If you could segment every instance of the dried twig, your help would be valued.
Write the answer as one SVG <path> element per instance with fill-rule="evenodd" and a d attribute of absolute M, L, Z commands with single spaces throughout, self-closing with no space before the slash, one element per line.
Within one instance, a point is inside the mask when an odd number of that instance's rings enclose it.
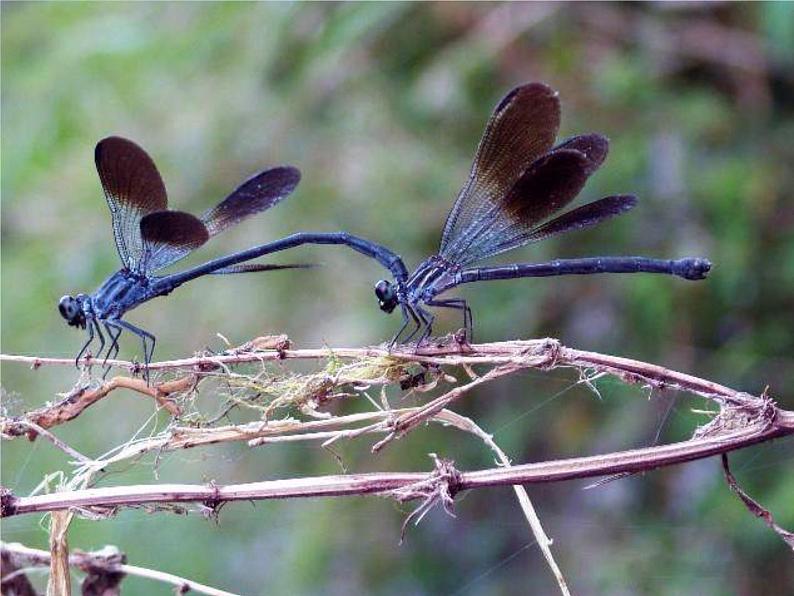
<path fill-rule="evenodd" d="M 526 490 L 523 486 L 517 484 L 512 487 L 520 505 L 539 547 L 556 579 L 561 592 L 565 596 L 569 596 L 570 592 L 566 580 L 551 551 L 552 541 L 545 532 L 538 516 Z M 498 462 L 501 466 L 509 468 L 512 464 L 507 456 L 494 441 L 492 436 L 481 429 L 473 420 L 445 410 L 434 418 L 438 419 L 442 414 L 451 419 L 450 423 L 461 429 L 473 434 L 481 439 L 495 454 Z"/>
<path fill-rule="evenodd" d="M 181 594 L 189 590 L 212 596 L 235 596 L 228 592 L 168 573 L 127 564 L 123 562 L 126 558 L 113 547 L 105 547 L 99 551 L 91 552 L 76 551 L 69 555 L 69 565 L 91 574 L 99 569 L 109 573 L 116 573 L 137 576 L 173 585 Z M 50 565 L 50 553 L 46 551 L 27 547 L 18 543 L 9 543 L 1 542 L 0 547 L 4 560 L 9 560 L 17 567 L 41 567 Z"/>
<path fill-rule="evenodd" d="M 153 398 L 173 415 L 179 414 L 179 407 L 168 399 L 169 395 L 189 390 L 203 377 L 222 367 L 248 363 L 275 362 L 294 359 L 359 361 L 375 368 L 401 367 L 410 364 L 469 367 L 476 364 L 503 367 L 499 375 L 530 368 L 547 369 L 570 367 L 614 375 L 629 383 L 637 383 L 654 387 L 682 390 L 713 399 L 719 403 L 739 405 L 753 403 L 754 397 L 707 380 L 635 360 L 568 348 L 553 339 L 541 339 L 460 346 L 456 344 L 415 348 L 401 347 L 391 352 L 383 348 L 278 349 L 261 351 L 243 351 L 239 348 L 217 356 L 200 355 L 192 358 L 152 363 L 149 368 L 153 371 L 190 371 L 181 377 L 149 387 L 142 380 L 117 376 L 93 391 L 85 388 L 74 391 L 59 402 L 25 414 L 23 418 L 43 428 L 49 428 L 73 419 L 94 403 L 117 388 L 127 388 Z M 73 366 L 73 360 L 9 355 L 1 354 L 0 361 L 24 363 L 36 368 L 43 366 Z M 18 424 L 19 418 L 2 418 L 0 422 L 0 431 L 8 437 L 31 433 L 29 427 Z M 459 393 L 453 390 L 452 394 L 441 398 L 420 415 L 408 421 L 402 419 L 401 424 L 417 424 L 427 417 L 432 409 L 442 410 L 444 404 L 458 397 Z M 107 364 L 135 371 L 135 363 L 113 360 Z M 394 380 L 387 376 L 379 379 L 367 378 L 361 381 L 369 384 L 390 382 Z M 352 378 L 345 382 L 355 383 L 356 379 Z"/>
<path fill-rule="evenodd" d="M 17 436 L 24 434 L 34 439 L 37 433 L 32 424 L 46 430 L 74 419 L 89 407 L 117 389 L 125 388 L 152 398 L 172 415 L 176 417 L 180 412 L 179 407 L 166 398 L 169 394 L 185 390 L 190 384 L 190 377 L 183 377 L 179 380 L 148 387 L 144 380 L 129 377 L 117 376 L 95 388 L 84 386 L 78 386 L 64 396 L 57 402 L 27 413 L 21 418 L 3 418 L 0 429 L 4 435 Z M 6 358 L 2 355 L 0 361 Z"/>
<path fill-rule="evenodd" d="M 25 497 L 17 497 L 5 490 L 2 499 L 2 517 L 70 508 L 131 506 L 149 503 L 180 502 L 205 502 L 220 503 L 228 501 L 381 494 L 403 488 L 407 485 L 428 481 L 427 473 L 369 473 L 277 480 L 225 486 L 161 484 L 152 486 L 140 485 L 90 489 Z M 671 444 L 594 456 L 567 459 L 460 473 L 457 488 L 461 490 L 507 485 L 554 482 L 626 472 L 640 472 L 724 453 L 764 441 L 794 433 L 794 412 L 777 410 L 773 419 L 759 420 L 750 427 L 727 434 L 702 437 Z"/>
<path fill-rule="evenodd" d="M 63 452 L 72 457 L 78 462 L 85 464 L 90 464 L 92 460 L 79 452 L 61 440 L 52 433 L 31 421 L 23 419 L 19 419 L 16 423 L 23 427 L 26 426 L 29 430 L 30 434 L 41 436 L 45 438 Z"/>
<path fill-rule="evenodd" d="M 16 562 L 9 553 L 3 548 L 1 555 L 2 556 L 0 568 L 0 584 L 3 594 L 7 593 L 14 596 L 37 596 L 37 593 L 27 576 L 28 571 L 33 569 L 25 562 L 20 563 Z M 40 551 L 46 554 L 46 551 Z"/>
<path fill-rule="evenodd" d="M 67 531 L 73 515 L 70 511 L 53 511 L 50 520 L 50 580 L 47 587 L 47 596 L 69 596 L 71 592 L 71 579 L 68 560 L 69 552 L 67 537 Z"/>
<path fill-rule="evenodd" d="M 739 497 L 752 514 L 763 519 L 767 526 L 776 532 L 786 543 L 794 551 L 794 534 L 778 525 L 770 512 L 751 497 L 739 486 L 729 467 L 727 454 L 723 453 L 721 457 L 724 473 L 727 481 L 730 487 Z"/>
<path fill-rule="evenodd" d="M 395 419 L 392 425 L 392 430 L 385 438 L 373 445 L 372 451 L 377 452 L 394 439 L 398 438 L 447 407 L 450 403 L 458 399 L 473 388 L 497 378 L 511 374 L 521 367 L 511 364 L 505 364 L 492 369 L 482 376 L 476 378 L 467 384 L 453 389 L 440 397 L 433 400 L 424 406 L 415 410 L 401 415 Z"/>
<path fill-rule="evenodd" d="M 454 497 L 459 489 L 459 473 L 455 468 L 453 462 L 439 457 L 431 452 L 430 457 L 434 460 L 435 468 L 426 478 L 415 483 L 405 485 L 390 491 L 389 495 L 399 502 L 405 502 L 417 499 L 422 499 L 422 503 L 405 519 L 401 532 L 400 544 L 404 540 L 406 529 L 412 520 L 417 526 L 427 512 L 437 503 L 441 504 L 447 514 L 454 518 Z"/>
<path fill-rule="evenodd" d="M 176 378 L 148 386 L 137 378 L 117 377 L 95 389 L 80 388 L 57 403 L 17 417 L 0 419 L 0 427 L 5 438 L 43 434 L 60 449 L 75 456 L 77 469 L 65 492 L 19 498 L 4 490 L 2 516 L 67 509 L 84 514 L 112 514 L 119 507 L 154 503 L 199 502 L 214 511 L 226 501 L 377 493 L 402 500 L 421 497 L 423 502 L 405 523 L 419 518 L 438 501 L 450 511 L 455 492 L 462 489 L 511 484 L 563 593 L 568 594 L 566 583 L 552 556 L 547 538 L 522 484 L 643 471 L 729 451 L 794 432 L 794 413 L 779 409 L 768 396 L 755 397 L 706 380 L 639 361 L 568 348 L 551 339 L 506 342 L 462 346 L 456 343 L 402 348 L 389 352 L 383 348 L 292 350 L 286 338 L 278 343 L 253 341 L 225 353 L 150 364 L 151 371 L 170 371 Z M 447 410 L 448 405 L 483 383 L 530 368 L 545 370 L 561 367 L 575 368 L 585 380 L 609 374 L 627 383 L 689 392 L 709 398 L 721 407 L 718 415 L 688 442 L 590 457 L 513 466 L 491 438 L 472 421 Z M 378 449 L 423 423 L 430 420 L 450 424 L 480 437 L 497 455 L 501 468 L 459 473 L 449 461 L 439 459 L 433 473 L 388 473 L 281 480 L 229 486 L 167 485 L 85 489 L 100 470 L 108 466 L 153 451 L 161 452 L 231 441 L 246 441 L 253 447 L 274 442 L 324 440 L 324 445 L 369 433 L 388 433 L 373 449 Z M 230 392 L 223 413 L 236 406 L 253 407 L 262 412 L 263 421 L 240 425 L 214 426 L 220 415 L 193 427 L 175 423 L 159 435 L 135 440 L 95 459 L 82 457 L 45 429 L 73 419 L 116 388 L 128 388 L 151 397 L 175 416 L 183 416 L 181 397 L 189 395 L 204 379 L 221 378 Z M 396 384 L 415 392 L 427 392 L 441 382 L 456 382 L 441 367 L 461 367 L 471 380 L 418 407 L 391 410 L 382 394 L 383 410 L 336 417 L 319 410 L 326 402 L 356 393 L 365 395 L 368 387 Z M 271 376 L 264 365 L 298 359 L 326 362 L 320 373 Z M 0 360 L 34 365 L 71 365 L 73 361 L 0 355 Z M 273 418 L 276 409 L 296 408 L 310 419 Z M 233 371 L 231 366 L 258 363 L 261 371 L 253 375 Z M 113 360 L 111 364 L 138 373 L 135 364 Z M 486 372 L 475 372 L 473 366 L 490 366 Z M 371 404 L 380 409 L 378 403 L 367 396 Z"/>

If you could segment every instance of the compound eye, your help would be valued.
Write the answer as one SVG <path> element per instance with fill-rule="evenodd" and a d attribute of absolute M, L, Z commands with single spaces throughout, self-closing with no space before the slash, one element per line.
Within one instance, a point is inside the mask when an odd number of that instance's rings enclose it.
<path fill-rule="evenodd" d="M 76 316 L 77 312 L 77 308 L 75 299 L 71 296 L 67 295 L 61 298 L 59 302 L 58 307 L 61 316 L 67 320 L 72 320 Z"/>
<path fill-rule="evenodd" d="M 387 301 L 393 298 L 393 292 L 392 285 L 388 281 L 384 280 L 379 280 L 375 286 L 375 291 L 377 298 L 381 301 Z"/>
<path fill-rule="evenodd" d="M 391 313 L 399 302 L 395 290 L 395 285 L 385 280 L 380 280 L 375 286 L 375 292 L 379 302 L 379 306 L 383 312 Z"/>

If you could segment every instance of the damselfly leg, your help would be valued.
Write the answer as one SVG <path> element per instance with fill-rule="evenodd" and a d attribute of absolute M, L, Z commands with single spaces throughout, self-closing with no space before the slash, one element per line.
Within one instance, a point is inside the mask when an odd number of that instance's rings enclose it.
<path fill-rule="evenodd" d="M 149 383 L 149 367 L 156 343 L 156 339 L 154 335 L 123 320 L 119 319 L 112 319 L 105 323 L 113 327 L 119 329 L 119 335 L 122 329 L 124 329 L 140 338 L 142 343 L 144 358 L 144 378 L 147 384 Z"/>
<path fill-rule="evenodd" d="M 455 309 L 463 311 L 465 342 L 473 342 L 473 318 L 471 310 L 467 303 L 464 299 L 456 298 L 450 298 L 452 299 L 431 300 L 426 303 L 430 306 Z"/>
<path fill-rule="evenodd" d="M 434 315 L 420 306 L 416 306 L 416 310 L 417 314 L 422 323 L 424 329 L 417 342 L 417 348 L 430 337 L 432 333 L 432 325 L 434 321 Z"/>
<path fill-rule="evenodd" d="M 122 329 L 113 327 L 105 320 L 104 325 L 110 339 L 111 343 L 106 353 L 102 363 L 105 370 L 102 377 L 105 378 L 109 372 L 111 367 L 107 365 L 107 361 L 116 357 L 120 348 L 118 341 L 122 332 Z"/>
<path fill-rule="evenodd" d="M 88 338 L 86 342 L 78 353 L 75 360 L 75 365 L 78 369 L 80 365 L 80 360 L 86 352 L 93 341 L 95 335 L 93 325 L 93 319 L 89 319 L 87 326 Z"/>
<path fill-rule="evenodd" d="M 97 354 L 94 358 L 100 358 L 105 345 L 105 339 L 100 329 L 98 324 L 93 316 L 87 318 L 86 327 L 88 334 L 88 339 L 79 352 L 75 360 L 75 364 L 79 368 L 80 360 L 93 342 L 95 337 L 99 340 L 100 344 Z"/>
<path fill-rule="evenodd" d="M 421 323 L 414 310 L 409 304 L 401 303 L 403 319 L 403 324 L 397 333 L 393 337 L 389 343 L 389 350 L 392 350 L 409 324 L 413 321 L 415 328 L 402 343 L 408 342 L 421 328 Z"/>
<path fill-rule="evenodd" d="M 97 321 L 94 317 L 91 320 L 96 332 L 96 334 L 99 340 L 100 344 L 99 348 L 95 357 L 97 359 L 101 358 L 105 345 L 105 338 Z"/>

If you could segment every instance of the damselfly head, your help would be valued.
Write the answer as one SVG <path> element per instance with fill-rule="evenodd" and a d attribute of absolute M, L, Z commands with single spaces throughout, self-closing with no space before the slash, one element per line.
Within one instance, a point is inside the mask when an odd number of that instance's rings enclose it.
<path fill-rule="evenodd" d="M 381 280 L 376 283 L 374 290 L 379 302 L 379 306 L 381 310 L 387 313 L 391 313 L 394 310 L 398 303 L 398 299 L 396 290 L 394 284 L 386 280 Z"/>
<path fill-rule="evenodd" d="M 64 295 L 60 300 L 58 304 L 58 308 L 61 315 L 68 323 L 69 325 L 82 328 L 86 328 L 86 321 L 85 314 L 79 301 L 75 297 L 68 295 Z"/>

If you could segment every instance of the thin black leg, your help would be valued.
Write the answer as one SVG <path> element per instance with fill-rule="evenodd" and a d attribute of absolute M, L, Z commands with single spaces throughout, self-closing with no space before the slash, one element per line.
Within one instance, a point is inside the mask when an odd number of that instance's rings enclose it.
<path fill-rule="evenodd" d="M 107 365 L 107 361 L 116 357 L 120 349 L 118 341 L 122 332 L 122 328 L 112 326 L 108 321 L 104 321 L 104 325 L 110 339 L 111 343 L 106 353 L 102 364 L 104 368 L 103 379 L 106 378 L 111 368 L 112 367 Z"/>
<path fill-rule="evenodd" d="M 471 309 L 465 300 L 463 300 L 464 310 L 464 320 L 467 315 L 468 319 L 468 325 L 467 340 L 470 344 L 474 342 L 473 329 L 473 315 Z"/>
<path fill-rule="evenodd" d="M 410 321 L 407 309 L 405 305 L 401 305 L 401 312 L 403 319 L 403 323 L 398 332 L 394 335 L 389 343 L 389 351 L 393 348 L 401 334 L 402 334 L 410 322 Z"/>
<path fill-rule="evenodd" d="M 89 319 L 87 326 L 88 335 L 88 339 L 81 349 L 76 357 L 75 361 L 75 365 L 78 369 L 79 367 L 80 360 L 94 340 L 94 336 L 93 319 Z"/>
<path fill-rule="evenodd" d="M 420 319 L 415 309 L 411 306 L 407 306 L 408 311 L 412 318 L 415 324 L 415 328 L 403 341 L 403 343 L 408 343 L 422 328 L 423 324 Z"/>
<path fill-rule="evenodd" d="M 472 312 L 466 301 L 464 299 L 454 298 L 449 299 L 433 300 L 426 302 L 428 306 L 457 309 L 463 311 L 464 327 L 465 336 L 467 341 L 473 342 L 473 321 Z"/>
<path fill-rule="evenodd" d="M 122 328 L 139 337 L 142 341 L 144 356 L 144 377 L 147 383 L 149 382 L 149 365 L 155 348 L 156 338 L 152 334 L 129 323 L 120 319 L 115 319 L 107 322 L 115 326 Z"/>
<path fill-rule="evenodd" d="M 434 321 L 434 315 L 428 311 L 419 306 L 416 309 L 418 315 L 424 326 L 424 330 L 417 343 L 418 346 L 428 339 L 432 333 L 432 325 Z"/>
<path fill-rule="evenodd" d="M 112 326 L 105 320 L 104 325 L 106 330 L 111 341 L 110 345 L 103 361 L 103 366 L 105 365 L 108 359 L 112 359 L 116 357 L 120 348 L 118 341 L 122 332 L 122 328 Z"/>
<path fill-rule="evenodd" d="M 95 328 L 96 334 L 99 340 L 100 344 L 99 348 L 95 357 L 97 359 L 101 358 L 105 345 L 105 338 L 100 327 L 98 322 L 96 319 L 92 319 L 92 323 Z"/>

